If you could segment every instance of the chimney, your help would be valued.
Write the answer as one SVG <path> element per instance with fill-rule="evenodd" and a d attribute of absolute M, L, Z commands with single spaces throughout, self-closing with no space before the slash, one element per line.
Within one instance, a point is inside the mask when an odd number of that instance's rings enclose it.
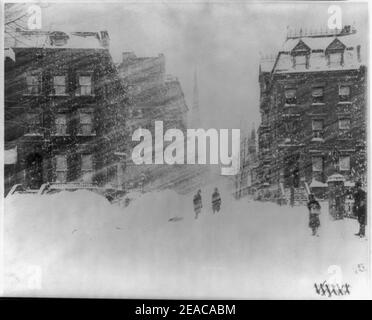
<path fill-rule="evenodd" d="M 110 43 L 110 39 L 109 35 L 107 31 L 100 31 L 99 34 L 99 41 L 102 47 L 107 48 L 109 48 Z"/>

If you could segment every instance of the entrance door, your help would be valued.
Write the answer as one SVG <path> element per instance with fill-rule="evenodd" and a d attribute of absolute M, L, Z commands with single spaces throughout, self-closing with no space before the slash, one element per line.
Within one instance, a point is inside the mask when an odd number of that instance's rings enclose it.
<path fill-rule="evenodd" d="M 287 155 L 284 159 L 284 172 L 285 186 L 287 187 L 291 187 L 298 188 L 300 185 L 299 164 L 300 154 L 298 152 Z"/>
<path fill-rule="evenodd" d="M 38 153 L 31 153 L 26 159 L 26 182 L 29 188 L 34 189 L 39 189 L 41 186 L 43 182 L 43 160 L 42 156 Z"/>

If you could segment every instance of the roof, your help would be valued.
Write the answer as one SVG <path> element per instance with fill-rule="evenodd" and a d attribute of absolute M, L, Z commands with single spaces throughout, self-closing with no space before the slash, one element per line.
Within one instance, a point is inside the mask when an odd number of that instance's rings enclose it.
<path fill-rule="evenodd" d="M 317 36 L 306 36 L 295 38 L 290 38 L 286 40 L 277 56 L 277 60 L 274 66 L 273 60 L 262 60 L 260 64 L 261 71 L 266 72 L 284 73 L 297 72 L 310 72 L 319 71 L 340 70 L 359 69 L 363 62 L 358 57 L 357 48 L 363 42 L 359 35 L 360 34 L 356 33 L 341 34 L 330 36 L 331 35 Z M 345 46 L 346 50 L 344 52 L 344 63 L 337 66 L 329 66 L 326 56 L 326 50 L 331 44 L 334 46 L 338 44 Z M 304 68 L 300 69 L 295 67 L 293 63 L 293 58 L 291 54 L 292 50 L 296 49 L 307 48 L 312 51 L 309 56 L 309 63 L 308 68 Z"/>
<path fill-rule="evenodd" d="M 271 72 L 273 68 L 275 61 L 275 59 L 264 59 L 260 61 L 260 68 L 261 72 Z"/>
<path fill-rule="evenodd" d="M 328 184 L 320 182 L 313 178 L 312 182 L 310 184 L 310 188 L 323 187 L 328 187 Z"/>
<path fill-rule="evenodd" d="M 329 177 L 328 176 L 327 183 L 332 182 L 341 182 L 339 181 L 345 182 L 345 177 L 343 175 L 336 173 L 334 174 Z"/>
<path fill-rule="evenodd" d="M 99 32 L 74 32 L 68 33 L 57 31 L 52 32 L 44 31 L 18 31 L 14 37 L 5 36 L 5 48 L 64 48 L 87 49 L 103 49 L 109 46 L 107 40 L 109 40 L 107 32 L 103 31 Z"/>

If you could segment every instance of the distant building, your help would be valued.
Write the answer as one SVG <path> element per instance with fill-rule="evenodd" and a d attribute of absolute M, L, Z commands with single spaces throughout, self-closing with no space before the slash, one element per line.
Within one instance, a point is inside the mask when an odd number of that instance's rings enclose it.
<path fill-rule="evenodd" d="M 302 188 L 306 184 L 324 185 L 328 177 L 335 172 L 339 172 L 349 181 L 365 179 L 366 171 L 366 67 L 361 54 L 361 47 L 355 30 L 347 26 L 340 31 L 331 33 L 293 34 L 288 36 L 281 51 L 276 55 L 275 59 L 265 59 L 261 62 L 259 75 L 261 124 L 258 130 L 259 150 L 259 166 L 257 172 L 260 185 L 269 187 L 276 191 L 286 192 L 291 188 Z"/>
<path fill-rule="evenodd" d="M 246 195 L 252 194 L 257 187 L 256 168 L 258 164 L 257 161 L 257 149 L 256 132 L 254 127 L 250 132 L 249 136 L 243 136 L 241 140 L 240 154 L 241 158 L 240 163 L 240 169 L 239 174 L 235 176 L 236 193 L 236 197 L 239 198 Z"/>
<path fill-rule="evenodd" d="M 6 45 L 11 53 L 5 59 L 5 146 L 6 150 L 5 177 L 6 191 L 17 182 L 33 189 L 38 188 L 45 182 L 61 183 L 76 182 L 95 183 L 99 185 L 114 184 L 121 184 L 117 175 L 119 163 L 114 153 L 125 149 L 125 109 L 127 105 L 126 94 L 108 49 L 109 39 L 107 32 L 76 32 L 67 34 L 63 32 L 26 31 L 17 33 L 16 37 L 6 40 Z"/>
<path fill-rule="evenodd" d="M 164 133 L 167 129 L 175 128 L 185 131 L 186 129 L 188 108 L 186 103 L 181 85 L 177 78 L 166 74 L 165 65 L 165 58 L 163 54 L 160 54 L 156 57 L 137 57 L 133 52 L 125 52 L 122 57 L 122 61 L 118 66 L 119 74 L 124 83 L 128 86 L 129 97 L 131 106 L 128 110 L 128 120 L 127 125 L 129 138 L 131 137 L 134 131 L 141 127 L 149 130 L 154 138 L 154 125 L 155 121 L 159 120 L 163 121 L 163 125 Z M 131 156 L 132 148 L 139 142 L 132 142 L 126 156 L 127 169 L 126 174 L 129 184 L 129 188 L 137 188 L 151 182 L 164 180 L 164 185 L 166 185 L 167 176 L 171 168 L 167 165 L 135 165 L 131 160 Z"/>

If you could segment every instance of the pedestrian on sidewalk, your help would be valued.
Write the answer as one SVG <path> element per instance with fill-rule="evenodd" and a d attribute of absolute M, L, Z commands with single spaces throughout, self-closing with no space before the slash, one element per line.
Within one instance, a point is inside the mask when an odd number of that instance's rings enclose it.
<path fill-rule="evenodd" d="M 354 235 L 359 236 L 361 237 L 361 238 L 365 236 L 365 227 L 367 223 L 366 201 L 366 192 L 362 189 L 362 185 L 361 181 L 357 181 L 355 185 L 356 189 L 355 193 L 354 194 L 354 213 L 356 216 L 358 220 L 359 224 L 359 232 Z"/>
<path fill-rule="evenodd" d="M 199 214 L 200 214 L 202 207 L 202 203 L 201 190 L 199 189 L 197 193 L 194 197 L 193 200 L 195 215 L 195 219 L 197 219 Z"/>
<path fill-rule="evenodd" d="M 307 206 L 309 210 L 309 227 L 311 228 L 313 237 L 314 236 L 318 236 L 317 232 L 319 227 L 320 227 L 320 221 L 319 216 L 321 212 L 321 207 L 319 203 L 315 198 L 314 194 L 309 194 L 309 200 L 307 204 Z"/>
<path fill-rule="evenodd" d="M 213 213 L 218 212 L 220 211 L 221 201 L 220 193 L 219 192 L 217 186 L 214 190 L 214 193 L 212 195 L 212 207 Z"/>

